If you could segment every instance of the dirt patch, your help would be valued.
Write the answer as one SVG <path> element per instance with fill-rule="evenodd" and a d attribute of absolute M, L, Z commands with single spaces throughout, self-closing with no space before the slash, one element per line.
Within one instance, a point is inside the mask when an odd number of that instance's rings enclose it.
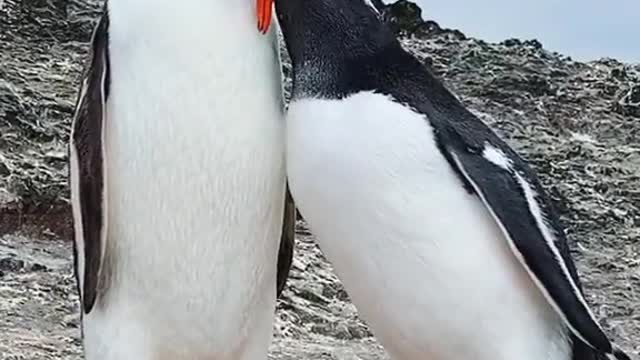
<path fill-rule="evenodd" d="M 497 45 L 465 37 L 460 31 L 444 29 L 432 21 L 422 21 L 418 9 L 403 1 L 385 10 L 385 16 L 396 26 L 404 45 L 426 63 L 480 117 L 491 125 L 534 166 L 559 208 L 585 286 L 588 300 L 609 334 L 632 354 L 640 354 L 640 195 L 640 67 L 607 59 L 589 63 L 576 62 L 567 57 L 546 51 L 538 41 L 507 40 Z M 66 143 L 77 87 L 93 25 L 99 13 L 99 1 L 38 0 L 34 1 L 5 0 L 0 13 L 0 205 L 0 359 L 80 359 L 77 298 L 71 270 L 70 227 L 66 173 Z M 271 359 L 385 359 L 384 353 L 360 319 L 344 290 L 314 242 L 303 222 L 299 222 L 295 257 L 289 285 L 279 303 Z M 285 54 L 284 72 L 287 77 L 291 67 Z"/>

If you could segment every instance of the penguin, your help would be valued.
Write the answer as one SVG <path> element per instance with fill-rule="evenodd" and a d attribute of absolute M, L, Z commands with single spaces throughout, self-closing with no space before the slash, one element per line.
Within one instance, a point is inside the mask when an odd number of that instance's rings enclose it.
<path fill-rule="evenodd" d="M 392 359 L 562 360 L 629 359 L 628 355 L 612 343 L 589 308 L 556 211 L 532 168 L 499 136 L 471 112 L 416 58 L 404 49 L 370 2 L 361 0 L 276 0 L 276 12 L 292 62 L 293 91 L 287 112 L 287 175 L 294 202 L 359 312 Z"/>
<path fill-rule="evenodd" d="M 292 259 L 295 208 L 286 186 L 284 102 L 276 27 L 271 26 L 272 0 L 186 0 L 180 1 L 108 0 L 91 38 L 89 59 L 80 88 L 69 139 L 69 177 L 74 230 L 74 265 L 81 310 L 81 330 L 86 360 L 136 359 L 141 360 L 187 359 L 192 360 L 265 360 L 270 342 L 277 296 L 282 292 Z"/>

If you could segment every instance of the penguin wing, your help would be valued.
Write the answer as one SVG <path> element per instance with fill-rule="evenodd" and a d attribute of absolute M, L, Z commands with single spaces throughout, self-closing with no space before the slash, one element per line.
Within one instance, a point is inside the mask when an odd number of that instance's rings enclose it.
<path fill-rule="evenodd" d="M 105 118 L 105 107 L 109 81 L 108 46 L 107 32 L 108 28 L 108 19 L 106 11 L 95 29 L 92 37 L 90 61 L 82 83 L 71 128 L 69 156 L 70 182 L 74 229 L 74 263 L 76 279 L 84 313 L 90 313 L 96 300 L 98 284 L 104 257 L 106 237 L 105 180 L 103 141 L 103 129 Z"/>
<path fill-rule="evenodd" d="M 297 211 L 287 183 L 284 210 L 283 225 L 278 257 L 277 264 L 277 297 L 279 297 L 285 286 L 292 262 L 293 257 L 295 234 L 296 217 Z"/>
<path fill-rule="evenodd" d="M 444 155 L 464 183 L 467 190 L 477 195 L 496 222 L 507 240 L 512 251 L 551 305 L 561 317 L 566 325 L 576 337 L 594 349 L 607 353 L 612 353 L 612 345 L 591 312 L 583 296 L 575 267 L 571 259 L 565 237 L 557 216 L 551 207 L 550 202 L 532 171 L 518 155 L 487 128 L 471 137 L 464 133 L 464 129 L 455 129 L 451 128 L 438 132 L 440 136 L 438 143 Z"/>

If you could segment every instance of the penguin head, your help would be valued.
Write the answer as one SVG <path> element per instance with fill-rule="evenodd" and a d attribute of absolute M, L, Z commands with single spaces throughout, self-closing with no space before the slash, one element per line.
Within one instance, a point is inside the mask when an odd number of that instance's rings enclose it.
<path fill-rule="evenodd" d="M 369 0 L 275 0 L 276 13 L 293 66 L 293 96 L 296 97 L 298 91 L 315 94 L 322 93 L 344 93 L 343 89 L 354 88 L 353 81 L 358 81 L 357 87 L 367 87 L 361 83 L 370 78 L 362 72 L 370 72 L 362 67 L 379 62 L 380 55 L 389 47 L 399 47 L 394 33 L 382 20 L 377 10 Z"/>
<path fill-rule="evenodd" d="M 276 10 L 279 21 L 289 53 L 294 63 L 321 58 L 344 57 L 355 57 L 369 54 L 395 40 L 395 36 L 382 21 L 377 10 L 369 0 L 275 0 Z"/>

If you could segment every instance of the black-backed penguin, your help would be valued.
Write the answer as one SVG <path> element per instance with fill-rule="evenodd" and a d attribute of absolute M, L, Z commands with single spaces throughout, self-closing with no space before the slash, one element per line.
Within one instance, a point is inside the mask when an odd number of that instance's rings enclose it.
<path fill-rule="evenodd" d="M 404 50 L 370 5 L 361 0 L 276 0 L 276 11 L 293 64 L 293 93 L 287 116 L 287 170 L 293 199 L 361 314 L 393 359 L 484 360 L 558 360 L 629 359 L 625 354 L 611 343 L 588 307 L 557 216 L 536 175 L 517 153 L 458 101 L 418 60 Z"/>
<path fill-rule="evenodd" d="M 294 208 L 286 191 L 284 106 L 276 28 L 270 27 L 272 0 L 246 0 L 109 0 L 92 37 L 90 61 L 81 87 L 70 138 L 70 182 L 75 236 L 74 261 L 81 302 L 83 343 L 86 359 L 188 360 L 264 360 L 271 340 L 276 298 L 284 284 L 292 258 Z"/>

